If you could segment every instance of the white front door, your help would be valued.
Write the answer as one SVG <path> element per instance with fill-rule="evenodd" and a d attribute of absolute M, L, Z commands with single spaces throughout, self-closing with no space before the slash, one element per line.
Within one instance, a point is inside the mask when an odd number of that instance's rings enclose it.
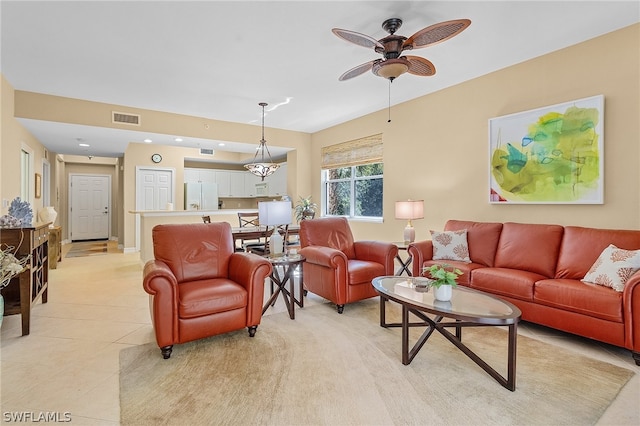
<path fill-rule="evenodd" d="M 69 228 L 71 232 L 70 239 L 73 241 L 109 238 L 110 210 L 111 177 L 107 175 L 95 175 L 71 174 L 69 191 L 70 197 L 70 221 Z"/>

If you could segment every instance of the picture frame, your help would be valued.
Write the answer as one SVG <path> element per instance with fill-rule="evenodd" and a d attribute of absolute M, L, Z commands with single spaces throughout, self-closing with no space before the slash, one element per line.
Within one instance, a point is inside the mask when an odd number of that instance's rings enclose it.
<path fill-rule="evenodd" d="M 489 119 L 489 203 L 494 204 L 604 204 L 604 95 L 590 97 Z"/>
<path fill-rule="evenodd" d="M 42 181 L 41 176 L 39 173 L 35 173 L 35 198 L 37 199 L 41 198 L 42 192 Z"/>

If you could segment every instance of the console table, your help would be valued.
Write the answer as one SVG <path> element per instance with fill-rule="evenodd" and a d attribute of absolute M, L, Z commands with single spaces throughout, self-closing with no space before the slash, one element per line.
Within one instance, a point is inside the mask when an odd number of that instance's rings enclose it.
<path fill-rule="evenodd" d="M 3 228 L 0 233 L 0 243 L 16 247 L 16 257 L 31 254 L 29 266 L 24 272 L 14 277 L 2 291 L 2 295 L 5 301 L 5 315 L 22 314 L 22 335 L 28 335 L 30 331 L 30 315 L 31 307 L 40 297 L 43 303 L 47 303 L 49 258 L 48 253 L 48 242 L 49 232 L 48 223 L 37 223 L 33 226 L 18 228 Z"/>
<path fill-rule="evenodd" d="M 49 262 L 49 269 L 57 269 L 57 264 L 62 261 L 62 251 L 61 230 L 60 226 L 49 227 L 49 237 L 48 244 L 49 248 L 48 252 Z"/>

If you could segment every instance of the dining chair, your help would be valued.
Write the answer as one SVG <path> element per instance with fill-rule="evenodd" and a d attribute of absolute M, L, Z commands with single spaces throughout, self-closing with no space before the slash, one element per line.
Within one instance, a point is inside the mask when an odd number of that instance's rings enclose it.
<path fill-rule="evenodd" d="M 261 238 L 255 239 L 240 239 L 241 247 L 237 250 L 257 253 L 255 254 L 263 255 L 268 253 L 267 238 L 268 232 L 265 232 L 264 243 Z M 238 212 L 239 224 L 240 228 L 260 227 L 258 212 L 255 212 Z"/>

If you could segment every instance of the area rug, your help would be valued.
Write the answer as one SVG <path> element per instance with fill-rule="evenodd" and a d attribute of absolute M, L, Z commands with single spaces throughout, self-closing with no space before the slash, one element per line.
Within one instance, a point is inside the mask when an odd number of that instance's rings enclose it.
<path fill-rule="evenodd" d="M 67 254 L 64 258 L 79 257 L 101 255 L 107 254 L 107 241 L 87 241 L 85 242 L 73 242 L 71 248 Z"/>
<path fill-rule="evenodd" d="M 245 330 L 175 346 L 171 358 L 164 361 L 155 343 L 123 349 L 120 353 L 120 389 L 121 423 L 125 425 L 219 425 L 474 425 L 595 424 L 634 372 L 523 336 L 518 337 L 517 380 L 515 393 L 504 388 L 440 335 L 433 335 L 409 366 L 402 365 L 400 328 L 384 329 L 379 326 L 379 306 L 376 298 L 346 306 L 342 316 L 329 304 L 299 309 L 293 321 L 284 313 L 264 317 L 255 337 L 251 339 Z M 495 328 L 464 329 L 463 341 L 504 375 L 506 368 L 506 330 Z M 387 320 L 399 319 L 400 310 L 392 308 Z M 416 339 L 420 332 L 414 329 L 411 338 Z"/>

